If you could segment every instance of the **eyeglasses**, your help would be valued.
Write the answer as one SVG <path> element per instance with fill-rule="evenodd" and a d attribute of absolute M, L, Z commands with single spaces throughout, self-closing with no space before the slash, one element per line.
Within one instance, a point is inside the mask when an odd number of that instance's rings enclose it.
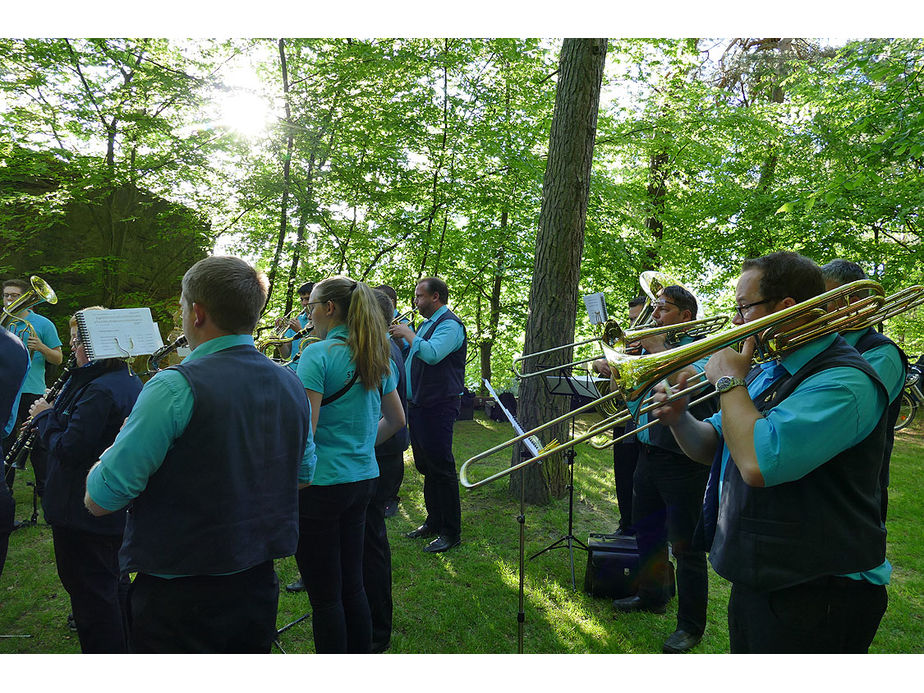
<path fill-rule="evenodd" d="M 744 320 L 744 312 L 756 306 L 771 302 L 776 299 L 771 298 L 767 298 L 760 301 L 754 302 L 748 304 L 740 305 L 736 305 L 735 308 L 737 314 L 740 319 Z"/>
<path fill-rule="evenodd" d="M 309 310 L 312 309 L 312 306 L 317 305 L 323 305 L 327 302 L 311 302 L 309 301 L 306 305 L 306 306 Z"/>
<path fill-rule="evenodd" d="M 666 306 L 670 305 L 678 308 L 679 309 L 678 305 L 674 303 L 661 300 L 663 301 L 658 301 L 652 304 L 653 310 L 664 310 Z"/>

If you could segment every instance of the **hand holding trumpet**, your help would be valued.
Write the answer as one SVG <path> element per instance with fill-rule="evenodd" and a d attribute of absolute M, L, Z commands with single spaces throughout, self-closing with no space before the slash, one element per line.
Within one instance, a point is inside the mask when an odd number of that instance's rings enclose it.
<path fill-rule="evenodd" d="M 409 344 L 412 342 L 416 335 L 415 331 L 408 325 L 401 323 L 397 324 L 393 324 L 388 327 L 389 336 L 396 340 L 405 339 Z"/>

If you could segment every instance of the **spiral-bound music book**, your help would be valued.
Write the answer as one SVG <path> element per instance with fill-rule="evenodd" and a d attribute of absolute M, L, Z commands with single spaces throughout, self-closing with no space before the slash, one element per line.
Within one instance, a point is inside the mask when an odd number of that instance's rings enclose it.
<path fill-rule="evenodd" d="M 78 311 L 75 316 L 78 327 L 78 334 L 86 349 L 87 355 L 90 360 L 113 358 L 126 358 L 141 355 L 149 355 L 164 345 L 158 328 L 151 315 L 150 308 L 144 307 L 123 309 L 85 310 Z"/>

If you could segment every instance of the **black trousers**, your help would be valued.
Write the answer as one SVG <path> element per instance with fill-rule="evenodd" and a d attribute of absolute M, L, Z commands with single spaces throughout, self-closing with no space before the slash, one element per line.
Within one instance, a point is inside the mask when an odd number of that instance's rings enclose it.
<path fill-rule="evenodd" d="M 35 489 L 40 498 L 43 494 L 47 467 L 47 451 L 37 438 L 28 457 L 28 461 L 32 464 L 35 481 Z M 20 399 L 16 423 L 10 435 L 3 439 L 3 453 L 4 457 L 17 439 L 22 425 L 29 417 L 29 410 L 34 402 L 39 399 L 41 395 L 23 393 Z M 15 469 L 6 470 L 6 480 L 8 487 L 12 490 L 15 479 Z"/>
<path fill-rule="evenodd" d="M 410 405 L 408 414 L 411 445 L 416 469 L 424 476 L 424 496 L 427 513 L 426 524 L 440 534 L 453 538 L 459 538 L 461 534 L 461 509 L 458 480 L 452 448 L 453 428 L 460 409 L 460 398 L 456 398 L 436 405 L 424 407 Z"/>
<path fill-rule="evenodd" d="M 639 452 L 639 445 L 634 439 L 630 442 L 622 442 L 613 444 L 614 479 L 617 502 L 620 516 L 619 523 L 619 530 L 626 531 L 630 529 L 633 515 L 632 506 L 634 478 Z M 614 431 L 614 437 L 621 435 L 626 431 L 617 427 Z"/>
<path fill-rule="evenodd" d="M 15 505 L 10 491 L 5 482 L 0 481 L 0 576 L 2 576 L 4 566 L 7 554 L 9 537 L 13 530 L 14 518 L 14 509 Z"/>
<path fill-rule="evenodd" d="M 634 479 L 633 515 L 640 556 L 639 597 L 648 603 L 662 603 L 668 599 L 663 588 L 669 575 L 667 544 L 669 540 L 677 563 L 678 628 L 693 634 L 702 634 L 705 628 L 708 593 L 708 577 L 705 552 L 691 549 L 694 530 L 702 510 L 702 504 L 709 468 L 685 457 L 657 447 L 640 444 L 640 451 Z"/>
<path fill-rule="evenodd" d="M 371 616 L 372 628 L 372 651 L 382 650 L 390 641 L 393 615 L 391 550 L 388 539 L 384 512 L 386 502 L 395 496 L 390 494 L 394 487 L 381 484 L 384 474 L 377 480 L 373 497 L 366 509 L 363 554 L 363 582 Z M 393 464 L 396 458 L 403 464 L 403 453 L 397 453 L 390 455 L 376 455 L 381 472 L 386 465 Z"/>
<path fill-rule="evenodd" d="M 130 649 L 137 653 L 269 653 L 276 634 L 276 616 L 278 604 L 278 580 L 271 560 L 239 573 L 217 576 L 206 575 L 165 579 L 142 573 L 137 575 L 130 589 Z"/>
<path fill-rule="evenodd" d="M 403 480 L 404 472 L 404 463 L 403 452 L 380 454 L 376 451 L 376 456 L 379 467 L 380 475 L 377 481 L 377 488 L 376 495 L 383 495 L 386 501 L 396 500 Z"/>
<path fill-rule="evenodd" d="M 310 486 L 299 491 L 300 534 L 296 558 L 312 608 L 312 620 L 315 649 L 318 654 L 345 653 L 367 653 L 371 650 L 372 628 L 368 601 L 364 589 L 363 564 L 366 509 L 372 497 L 375 479 L 327 486 Z"/>
<path fill-rule="evenodd" d="M 82 653 L 103 653 L 114 654 L 127 652 L 127 625 L 120 576 L 118 554 L 123 537 L 102 535 L 53 525 L 52 532 L 57 572 L 63 586 L 68 593 L 81 647 Z"/>
<path fill-rule="evenodd" d="M 867 653 L 887 606 L 887 594 L 885 586 L 839 577 L 829 576 L 784 589 L 760 593 L 738 583 L 733 582 L 728 607 L 730 647 L 732 653 Z"/>

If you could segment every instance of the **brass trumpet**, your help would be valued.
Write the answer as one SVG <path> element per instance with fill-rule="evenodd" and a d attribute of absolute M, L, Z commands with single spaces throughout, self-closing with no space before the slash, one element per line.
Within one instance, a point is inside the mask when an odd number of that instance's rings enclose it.
<path fill-rule="evenodd" d="M 756 339 L 755 362 L 760 363 L 774 359 L 814 339 L 837 332 L 864 329 L 880 322 L 880 316 L 897 314 L 924 301 L 924 287 L 918 286 L 893 294 L 887 299 L 880 284 L 870 280 L 860 280 L 842 286 L 790 307 L 693 343 L 671 350 L 643 356 L 631 356 L 604 344 L 604 352 L 612 372 L 616 389 L 599 399 L 470 458 L 460 467 L 460 481 L 467 489 L 480 486 L 596 436 L 663 405 L 643 400 L 634 414 L 628 409 L 623 413 L 607 417 L 584 433 L 560 445 L 551 446 L 539 454 L 478 482 L 469 482 L 467 472 L 470 465 L 593 408 L 601 402 L 621 397 L 627 401 L 638 400 L 655 385 L 697 361 L 724 348 L 734 346 L 752 337 Z M 669 395 L 668 401 L 674 401 L 706 387 L 709 381 L 700 376 L 695 383 Z M 827 304 L 844 300 L 844 305 L 828 312 Z M 715 395 L 712 391 L 691 405 Z M 864 292 L 869 295 L 859 299 L 852 298 Z"/>
<path fill-rule="evenodd" d="M 406 321 L 411 322 L 414 315 L 418 312 L 416 306 L 403 313 L 397 316 L 391 321 L 390 325 L 395 325 L 402 324 Z"/>

